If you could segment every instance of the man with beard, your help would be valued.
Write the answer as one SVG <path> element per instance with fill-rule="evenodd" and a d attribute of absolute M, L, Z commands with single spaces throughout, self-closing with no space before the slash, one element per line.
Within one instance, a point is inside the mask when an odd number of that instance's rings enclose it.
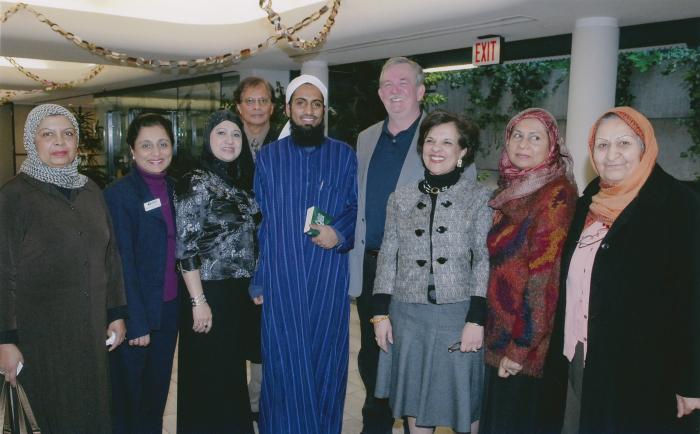
<path fill-rule="evenodd" d="M 262 329 L 263 378 L 259 427 L 262 434 L 298 433 L 313 434 L 341 433 L 348 364 L 349 307 L 348 286 L 348 252 L 353 246 L 357 204 L 356 175 L 356 157 L 349 145 L 324 136 L 324 117 L 327 89 L 315 76 L 303 75 L 291 81 L 286 92 L 286 110 L 290 123 L 290 135 L 263 147 L 258 153 L 255 178 L 255 193 L 264 217 L 259 231 L 260 253 L 258 268 L 251 285 L 251 297 L 263 306 Z M 313 237 L 303 233 L 307 209 L 314 206 L 332 217 L 331 225 L 311 225 L 319 234 Z"/>

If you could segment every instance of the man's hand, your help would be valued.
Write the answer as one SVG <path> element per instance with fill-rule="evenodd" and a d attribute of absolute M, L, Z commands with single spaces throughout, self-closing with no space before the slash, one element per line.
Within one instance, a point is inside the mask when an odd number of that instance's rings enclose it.
<path fill-rule="evenodd" d="M 680 418 L 687 415 L 691 414 L 695 410 L 700 410 L 700 398 L 684 397 L 676 394 L 677 404 L 677 417 Z"/>
<path fill-rule="evenodd" d="M 319 231 L 319 235 L 311 238 L 311 241 L 318 246 L 325 249 L 332 249 L 338 244 L 339 240 L 337 235 L 335 231 L 332 227 L 325 225 L 319 225 L 311 224 L 310 227 Z"/>
<path fill-rule="evenodd" d="M 263 297 L 262 293 L 261 295 L 257 296 L 252 299 L 255 305 L 262 305 L 264 300 Z"/>

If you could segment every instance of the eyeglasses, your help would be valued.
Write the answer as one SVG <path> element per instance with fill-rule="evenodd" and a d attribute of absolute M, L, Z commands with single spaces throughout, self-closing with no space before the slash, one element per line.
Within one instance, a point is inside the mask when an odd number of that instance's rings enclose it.
<path fill-rule="evenodd" d="M 256 103 L 260 105 L 261 106 L 267 106 L 271 102 L 269 98 L 263 98 L 265 97 L 258 98 L 254 98 L 250 97 L 243 100 L 243 101 L 247 106 L 252 107 L 256 105 Z"/>

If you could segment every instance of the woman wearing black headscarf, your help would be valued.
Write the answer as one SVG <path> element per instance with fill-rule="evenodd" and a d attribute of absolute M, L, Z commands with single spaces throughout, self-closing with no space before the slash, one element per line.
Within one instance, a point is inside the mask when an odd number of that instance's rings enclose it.
<path fill-rule="evenodd" d="M 219 110 L 211 115 L 207 122 L 201 166 L 186 175 L 176 190 L 177 253 L 178 261 L 190 298 L 183 308 L 178 361 L 178 413 L 177 420 L 179 433 L 254 433 L 246 382 L 245 359 L 240 349 L 245 338 L 244 308 L 249 301 L 247 291 L 257 256 L 255 233 L 260 214 L 251 192 L 251 183 L 245 165 L 253 165 L 239 118 L 229 111 Z"/>

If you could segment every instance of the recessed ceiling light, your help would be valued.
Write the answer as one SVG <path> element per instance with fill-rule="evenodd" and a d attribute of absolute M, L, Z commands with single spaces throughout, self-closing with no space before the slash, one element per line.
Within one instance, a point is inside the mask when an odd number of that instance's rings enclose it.
<path fill-rule="evenodd" d="M 424 69 L 424 73 L 442 72 L 473 69 L 477 67 L 472 64 L 468 63 L 469 64 L 465 64 L 446 66 L 440 67 L 428 68 Z"/>

